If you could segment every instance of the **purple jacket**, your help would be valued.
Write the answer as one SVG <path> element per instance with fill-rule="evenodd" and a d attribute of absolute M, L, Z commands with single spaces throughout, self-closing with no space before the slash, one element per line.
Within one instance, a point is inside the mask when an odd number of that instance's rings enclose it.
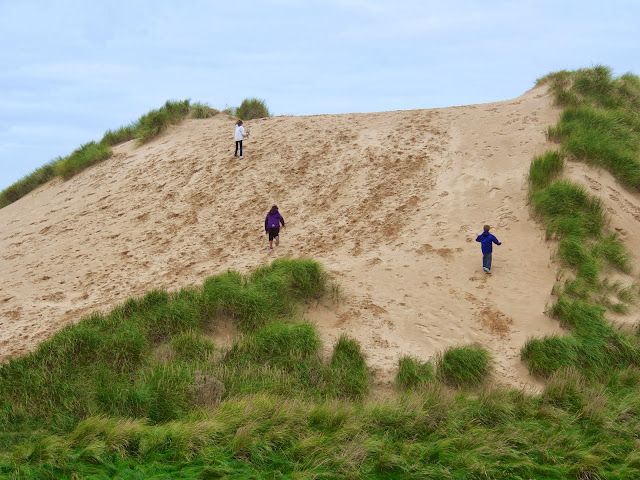
<path fill-rule="evenodd" d="M 268 213 L 265 219 L 265 232 L 272 228 L 279 228 L 281 223 L 283 227 L 285 224 L 284 220 L 280 213 L 277 210 L 273 213 Z"/>
<path fill-rule="evenodd" d="M 476 241 L 481 243 L 481 249 L 483 254 L 492 253 L 492 243 L 499 245 L 501 244 L 495 236 L 491 234 L 487 231 L 485 231 L 475 239 Z"/>

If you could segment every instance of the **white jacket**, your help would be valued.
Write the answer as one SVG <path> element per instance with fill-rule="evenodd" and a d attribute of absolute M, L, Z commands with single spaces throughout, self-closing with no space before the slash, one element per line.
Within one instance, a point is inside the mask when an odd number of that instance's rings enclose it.
<path fill-rule="evenodd" d="M 246 136 L 244 128 L 242 125 L 236 125 L 235 130 L 235 141 L 239 141 L 243 140 Z"/>

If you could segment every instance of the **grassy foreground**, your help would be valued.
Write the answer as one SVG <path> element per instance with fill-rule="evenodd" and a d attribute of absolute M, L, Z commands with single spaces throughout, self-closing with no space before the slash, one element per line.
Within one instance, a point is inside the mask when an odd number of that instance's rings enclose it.
<path fill-rule="evenodd" d="M 399 362 L 397 394 L 383 401 L 371 395 L 371 377 L 359 345 L 344 335 L 332 347 L 323 349 L 315 328 L 301 319 L 303 304 L 331 292 L 321 266 L 312 260 L 279 259 L 246 277 L 231 271 L 208 279 L 202 286 L 171 293 L 156 291 L 129 301 L 103 314 L 95 314 L 61 331 L 31 354 L 0 366 L 0 478 L 102 479 L 319 478 L 630 478 L 640 474 L 640 457 L 636 447 L 640 408 L 640 369 L 633 367 L 613 372 L 603 384 L 589 379 L 573 368 L 553 373 L 542 396 L 483 386 L 491 361 L 487 351 L 475 346 L 452 348 L 435 357 L 435 366 L 406 356 Z M 232 322 L 241 334 L 231 345 L 224 345 L 215 334 L 219 322 Z"/>

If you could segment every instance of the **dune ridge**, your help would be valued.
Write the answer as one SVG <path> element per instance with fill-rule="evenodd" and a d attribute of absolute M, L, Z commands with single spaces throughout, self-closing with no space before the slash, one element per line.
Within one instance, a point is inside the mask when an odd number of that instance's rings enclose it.
<path fill-rule="evenodd" d="M 130 142 L 114 147 L 115 156 L 65 182 L 57 179 L 0 211 L 0 268 L 2 272 L 0 361 L 28 352 L 61 327 L 96 309 L 104 309 L 154 288 L 177 289 L 228 269 L 246 272 L 281 255 L 309 256 L 323 263 L 341 285 L 344 299 L 337 305 L 327 302 L 311 306 L 306 316 L 317 324 L 326 344 L 332 345 L 343 331 L 360 342 L 380 383 L 391 382 L 400 355 L 412 355 L 425 360 L 451 345 L 481 343 L 495 356 L 495 381 L 514 387 L 539 388 L 518 356 L 527 337 L 563 332 L 558 323 L 543 314 L 557 276 L 553 244 L 545 240 L 544 229 L 531 218 L 527 203 L 526 176 L 532 157 L 554 146 L 545 140 L 546 127 L 556 122 L 560 113 L 543 85 L 509 101 L 450 108 L 358 114 L 275 117 L 245 122 L 251 133 L 242 160 L 233 158 L 233 119 L 222 114 L 207 120 L 188 120 L 140 148 Z M 275 202 L 288 223 L 275 254 L 269 255 L 263 229 L 264 215 Z M 482 272 L 479 244 L 473 241 L 487 222 L 504 245 L 495 247 L 492 276 Z"/>

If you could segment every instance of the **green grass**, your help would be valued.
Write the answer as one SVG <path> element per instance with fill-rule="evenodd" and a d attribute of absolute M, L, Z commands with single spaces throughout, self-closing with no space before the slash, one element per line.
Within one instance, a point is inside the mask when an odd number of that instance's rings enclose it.
<path fill-rule="evenodd" d="M 196 332 L 188 331 L 177 335 L 171 338 L 170 343 L 171 350 L 176 359 L 180 361 L 189 362 L 206 361 L 209 356 L 213 354 L 214 350 L 214 343 L 209 339 Z"/>
<path fill-rule="evenodd" d="M 139 144 L 146 143 L 160 134 L 170 125 L 180 123 L 190 113 L 189 100 L 182 101 L 168 101 L 160 108 L 149 112 L 141 117 L 133 126 L 135 137 Z"/>
<path fill-rule="evenodd" d="M 56 175 L 66 179 L 70 178 L 79 172 L 110 157 L 112 153 L 108 145 L 103 143 L 89 142 L 77 149 L 68 156 L 57 161 L 54 168 Z"/>
<path fill-rule="evenodd" d="M 109 147 L 123 143 L 136 138 L 135 128 L 131 125 L 127 125 L 129 126 L 124 126 L 114 131 L 108 129 L 103 136 L 101 142 Z"/>
<path fill-rule="evenodd" d="M 400 359 L 397 380 L 402 392 L 382 400 L 371 394 L 371 374 L 359 344 L 343 334 L 326 354 L 315 327 L 299 319 L 300 306 L 312 299 L 329 294 L 327 278 L 319 264 L 310 260 L 280 259 L 245 276 L 231 271 L 208 279 L 202 286 L 170 293 L 158 290 L 127 301 L 108 312 L 92 315 L 56 334 L 35 352 L 0 366 L 0 477 L 19 478 L 417 478 L 573 478 L 584 475 L 605 478 L 632 478 L 640 474 L 640 461 L 634 456 L 640 410 L 640 376 L 634 343 L 610 330 L 607 341 L 594 346 L 570 336 L 548 344 L 533 339 L 528 346 L 543 368 L 561 357 L 562 341 L 575 350 L 574 359 L 597 352 L 631 368 L 612 370 L 602 383 L 566 362 L 546 372 L 549 384 L 541 395 L 484 387 L 492 365 L 487 350 L 473 346 L 451 348 L 436 357 L 437 375 L 431 363 L 404 356 Z M 607 326 L 590 325 L 592 315 L 602 316 L 602 311 L 592 312 L 588 304 L 578 309 L 569 298 L 554 311 L 582 333 Z M 211 335 L 221 317 L 232 319 L 243 332 L 230 347 L 219 346 Z M 271 311 L 257 322 L 242 320 L 242 311 L 253 315 L 254 293 Z"/>
<path fill-rule="evenodd" d="M 607 223 L 607 218 L 600 200 L 589 195 L 584 188 L 565 180 L 557 180 L 545 188 L 534 191 L 530 194 L 532 208 L 541 218 L 542 222 L 546 224 L 548 237 L 558 236 L 562 237 L 573 236 L 583 239 L 589 237 L 599 237 Z"/>
<path fill-rule="evenodd" d="M 450 385 L 458 387 L 465 387 L 478 386 L 484 383 L 487 379 L 491 371 L 492 358 L 488 351 L 484 348 L 479 346 L 462 346 L 460 347 L 451 347 L 444 351 L 436 360 L 436 366 L 438 378 Z"/>
<path fill-rule="evenodd" d="M 423 362 L 412 356 L 404 356 L 399 359 L 396 380 L 397 385 L 403 389 L 414 389 L 422 386 L 429 385 L 436 380 L 434 365 L 430 362 Z"/>
<path fill-rule="evenodd" d="M 253 119 L 269 117 L 271 115 L 266 105 L 264 100 L 256 98 L 247 98 L 242 101 L 241 105 L 233 110 L 235 116 L 245 121 Z"/>
<path fill-rule="evenodd" d="M 366 396 L 370 388 L 370 377 L 364 356 L 358 343 L 355 340 L 348 338 L 344 333 L 338 340 L 334 348 L 329 367 L 328 376 L 328 392 L 332 395 L 355 400 L 362 399 Z"/>
<path fill-rule="evenodd" d="M 609 67 L 598 66 L 594 68 L 554 74 L 546 78 L 556 96 L 557 102 L 565 107 L 561 119 L 557 125 L 549 130 L 549 137 L 562 143 L 562 150 L 566 155 L 609 170 L 622 184 L 636 191 L 640 189 L 640 78 L 629 73 L 613 80 Z"/>
<path fill-rule="evenodd" d="M 190 105 L 191 109 L 191 117 L 198 119 L 202 119 L 211 118 L 221 112 L 216 109 L 211 107 L 207 104 L 197 102 Z"/>
<path fill-rule="evenodd" d="M 12 185 L 6 188 L 0 192 L 0 209 L 18 200 L 27 194 L 56 177 L 56 171 L 55 166 L 57 159 L 52 161 L 37 169 L 33 172 L 27 175 Z"/>
<path fill-rule="evenodd" d="M 637 190 L 640 186 L 640 78 L 629 74 L 612 80 L 610 69 L 600 66 L 573 72 L 563 71 L 546 77 L 539 82 L 548 82 L 558 104 L 565 106 L 560 121 L 548 130 L 549 138 L 560 143 L 560 150 L 533 159 L 529 177 L 531 207 L 535 215 L 545 224 L 548 236 L 558 239 L 558 257 L 575 275 L 553 288 L 558 300 L 549 308 L 548 313 L 568 329 L 569 335 L 561 337 L 555 336 L 528 340 L 521 353 L 531 372 L 541 377 L 550 378 L 569 367 L 590 379 L 604 379 L 618 371 L 637 367 L 639 358 L 637 338 L 618 333 L 605 317 L 606 312 L 625 313 L 637 302 L 637 287 L 609 281 L 606 275 L 612 271 L 632 273 L 631 256 L 617 234 L 607 231 L 608 219 L 602 203 L 582 187 L 561 178 L 564 156 L 607 169 L 624 185 Z"/>
<path fill-rule="evenodd" d="M 157 425 L 146 420 L 92 416 L 83 419 L 67 432 L 42 432 L 0 456 L 0 474 L 21 478 L 65 478 L 100 475 L 106 478 L 452 478 L 634 478 L 640 472 L 635 445 L 640 402 L 635 395 L 633 376 L 619 377 L 608 388 L 615 387 L 616 394 L 590 383 L 577 372 L 568 370 L 554 376 L 540 398 L 502 390 L 484 391 L 470 399 L 437 387 L 381 402 L 351 403 L 340 401 L 311 401 L 268 394 L 256 394 L 225 400 L 214 409 L 208 409 Z"/>
<path fill-rule="evenodd" d="M 549 151 L 544 154 L 545 155 L 535 157 L 531 163 L 528 178 L 531 190 L 535 191 L 549 186 L 552 181 L 560 174 L 564 167 L 564 158 L 559 152 Z"/>

